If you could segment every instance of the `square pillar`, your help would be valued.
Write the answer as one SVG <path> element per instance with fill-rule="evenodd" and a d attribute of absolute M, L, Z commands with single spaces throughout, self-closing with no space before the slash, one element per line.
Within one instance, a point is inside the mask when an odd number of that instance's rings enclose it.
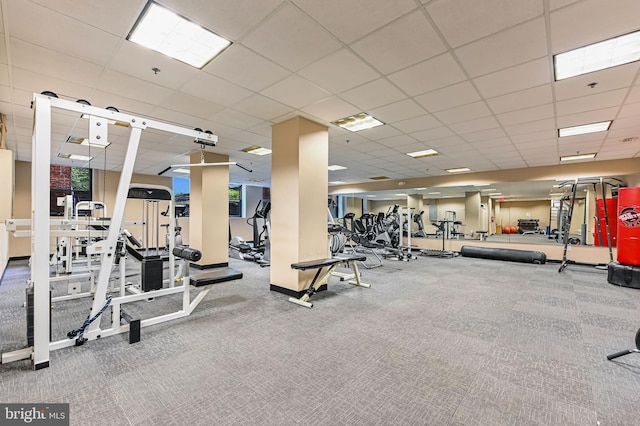
<path fill-rule="evenodd" d="M 190 205 L 189 228 L 189 246 L 202 251 L 202 259 L 193 265 L 204 269 L 228 265 L 229 220 L 228 192 L 229 188 L 229 166 L 214 166 L 190 167 Z M 204 159 L 206 163 L 228 162 L 230 158 L 226 155 L 204 152 Z M 190 158 L 192 164 L 201 163 L 201 151 L 194 151 Z"/>
<path fill-rule="evenodd" d="M 4 200 L 0 205 L 0 277 L 3 274 L 9 259 L 9 235 L 5 228 L 5 220 L 13 217 L 14 181 L 14 158 L 13 151 L 5 149 L 0 149 L 0 199 Z"/>
<path fill-rule="evenodd" d="M 298 297 L 309 286 L 315 271 L 297 271 L 291 269 L 291 264 L 299 262 L 324 258 L 328 256 L 327 208 L 328 186 L 328 127 L 298 116 L 273 126 L 272 130 L 271 253 L 270 281 L 272 290 Z"/>

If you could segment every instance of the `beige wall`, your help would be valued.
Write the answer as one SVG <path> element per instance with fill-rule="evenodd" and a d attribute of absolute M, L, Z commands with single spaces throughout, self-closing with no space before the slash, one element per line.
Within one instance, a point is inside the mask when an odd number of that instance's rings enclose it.
<path fill-rule="evenodd" d="M 518 219 L 539 219 L 540 228 L 544 230 L 549 223 L 550 207 L 551 205 L 549 200 L 540 200 L 538 201 L 525 201 L 503 202 L 496 202 L 495 223 L 503 228 L 506 226 L 518 226 Z"/>
<path fill-rule="evenodd" d="M 14 182 L 14 158 L 12 150 L 0 149 L 0 200 L 3 200 L 0 204 L 0 276 L 2 275 L 9 259 L 9 240 L 10 236 L 5 228 L 5 220 L 12 218 Z"/>
<path fill-rule="evenodd" d="M 26 219 L 31 219 L 31 162 L 15 161 L 15 184 L 14 201 L 13 218 Z M 31 243 L 29 238 L 18 238 L 11 236 L 9 238 L 9 257 L 16 257 L 30 256 L 31 250 Z"/>

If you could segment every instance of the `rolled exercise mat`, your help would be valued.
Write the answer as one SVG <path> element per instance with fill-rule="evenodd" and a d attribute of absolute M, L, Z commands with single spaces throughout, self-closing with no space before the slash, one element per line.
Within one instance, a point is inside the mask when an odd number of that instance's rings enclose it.
<path fill-rule="evenodd" d="M 546 254 L 542 252 L 536 251 L 510 249 L 498 248 L 492 248 L 472 246 L 462 246 L 460 252 L 461 256 L 468 257 L 510 261 L 526 263 L 543 264 L 546 262 Z"/>
<path fill-rule="evenodd" d="M 620 188 L 618 195 L 617 242 L 617 261 L 624 265 L 640 266 L 640 187 L 635 187 L 631 188 Z"/>

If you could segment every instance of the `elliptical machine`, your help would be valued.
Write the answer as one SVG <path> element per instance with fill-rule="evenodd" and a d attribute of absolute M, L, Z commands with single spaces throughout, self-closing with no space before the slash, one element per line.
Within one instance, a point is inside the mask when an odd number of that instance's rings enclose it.
<path fill-rule="evenodd" d="M 253 235 L 253 245 L 248 244 L 242 237 L 237 236 L 232 238 L 230 228 L 229 229 L 229 256 L 232 258 L 256 262 L 262 267 L 270 266 L 270 217 L 271 201 L 260 201 L 257 205 L 253 216 L 248 218 L 246 222 L 252 227 Z M 259 225 L 259 220 L 262 220 L 262 226 Z"/>

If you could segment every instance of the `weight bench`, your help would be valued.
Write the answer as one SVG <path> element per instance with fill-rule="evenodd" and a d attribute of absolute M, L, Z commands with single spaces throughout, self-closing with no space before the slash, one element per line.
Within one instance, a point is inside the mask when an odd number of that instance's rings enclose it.
<path fill-rule="evenodd" d="M 310 308 L 314 307 L 312 303 L 308 302 L 309 299 L 328 278 L 337 267 L 344 266 L 351 266 L 355 276 L 355 280 L 348 281 L 349 284 L 367 288 L 370 288 L 370 284 L 365 284 L 360 281 L 360 274 L 357 266 L 357 262 L 362 262 L 366 260 L 366 256 L 362 255 L 355 255 L 347 257 L 339 257 L 313 260 L 291 264 L 291 269 L 304 271 L 313 269 L 317 269 L 316 273 L 310 285 L 305 293 L 299 299 L 290 297 L 288 301 Z"/>
<path fill-rule="evenodd" d="M 199 287 L 214 284 L 241 279 L 243 278 L 243 273 L 228 267 L 226 268 L 220 268 L 204 271 L 190 276 L 190 284 L 196 287 Z"/>

